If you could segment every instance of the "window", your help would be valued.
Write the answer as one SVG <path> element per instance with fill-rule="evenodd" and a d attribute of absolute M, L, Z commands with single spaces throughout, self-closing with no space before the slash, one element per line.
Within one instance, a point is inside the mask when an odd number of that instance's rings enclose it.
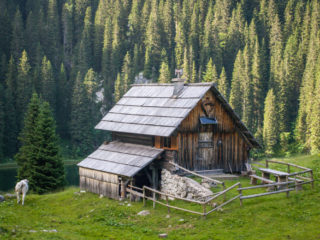
<path fill-rule="evenodd" d="M 155 147 L 164 149 L 173 150 L 178 150 L 177 139 L 177 137 L 160 137 L 156 136 L 155 139 Z"/>

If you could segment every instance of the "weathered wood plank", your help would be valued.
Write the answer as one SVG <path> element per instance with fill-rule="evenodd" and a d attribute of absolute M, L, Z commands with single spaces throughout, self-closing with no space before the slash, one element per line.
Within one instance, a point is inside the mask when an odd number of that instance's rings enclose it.
<path fill-rule="evenodd" d="M 289 188 L 291 189 L 287 189 L 270 192 L 257 194 L 256 194 L 245 196 L 241 196 L 240 198 L 241 200 L 246 199 L 254 198 L 257 197 L 269 195 L 281 193 L 292 191 L 295 189 Z"/>

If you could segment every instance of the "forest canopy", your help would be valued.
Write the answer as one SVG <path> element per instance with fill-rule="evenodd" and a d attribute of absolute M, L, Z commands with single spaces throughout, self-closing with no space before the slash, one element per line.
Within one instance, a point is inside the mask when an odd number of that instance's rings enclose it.
<path fill-rule="evenodd" d="M 176 69 L 184 68 L 184 76 L 188 82 L 215 82 L 218 88 L 265 149 L 268 154 L 304 151 L 315 153 L 320 151 L 320 4 L 318 0 L 305 1 L 301 0 L 181 0 L 177 1 L 169 0 L 31 0 L 24 1 L 12 0 L 0 0 L 0 159 L 13 157 L 19 147 L 18 136 L 23 126 L 23 120 L 33 91 L 37 92 L 50 106 L 57 124 L 57 131 L 62 141 L 70 143 L 73 154 L 81 156 L 88 153 L 101 142 L 101 133 L 94 131 L 95 124 L 129 88 L 139 74 L 152 82 L 169 83 Z"/>

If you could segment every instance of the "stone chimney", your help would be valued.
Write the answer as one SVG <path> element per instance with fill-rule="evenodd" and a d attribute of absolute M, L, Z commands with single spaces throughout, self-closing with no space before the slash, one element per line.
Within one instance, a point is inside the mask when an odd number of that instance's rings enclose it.
<path fill-rule="evenodd" d="M 174 89 L 173 93 L 172 98 L 177 98 L 183 89 L 185 81 L 186 80 L 180 77 L 183 75 L 183 69 L 178 70 L 177 68 L 175 71 L 175 76 L 176 74 L 177 78 L 172 79 L 172 81 L 174 84 Z"/>

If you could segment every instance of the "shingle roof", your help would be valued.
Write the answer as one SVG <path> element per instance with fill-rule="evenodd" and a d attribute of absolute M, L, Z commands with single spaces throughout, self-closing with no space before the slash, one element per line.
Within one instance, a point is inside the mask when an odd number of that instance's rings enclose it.
<path fill-rule="evenodd" d="M 255 147 L 260 147 L 259 144 L 225 99 L 217 89 L 213 83 L 193 83 L 191 84 L 185 84 L 181 92 L 176 98 L 173 98 L 174 84 L 134 84 L 131 88 L 116 104 L 104 117 L 97 125 L 95 129 L 107 130 L 115 132 L 119 132 L 148 135 L 168 137 L 174 132 L 191 111 L 210 89 L 221 103 L 234 121 L 237 127 L 250 144 Z"/>
<path fill-rule="evenodd" d="M 211 87 L 213 83 L 206 83 L 202 84 L 186 84 L 180 94 L 177 98 L 172 98 L 174 88 L 174 84 L 149 84 L 133 85 L 131 89 L 123 96 L 101 121 L 95 128 L 98 129 L 113 131 L 148 135 L 161 136 L 167 137 L 171 135 L 184 119 L 197 104 L 199 101 Z"/>
<path fill-rule="evenodd" d="M 96 151 L 91 154 L 85 159 L 78 164 L 78 166 L 95 170 L 107 172 L 123 176 L 132 177 L 138 172 L 150 163 L 161 154 L 165 150 L 152 147 L 115 141 L 108 144 L 102 144 Z"/>

